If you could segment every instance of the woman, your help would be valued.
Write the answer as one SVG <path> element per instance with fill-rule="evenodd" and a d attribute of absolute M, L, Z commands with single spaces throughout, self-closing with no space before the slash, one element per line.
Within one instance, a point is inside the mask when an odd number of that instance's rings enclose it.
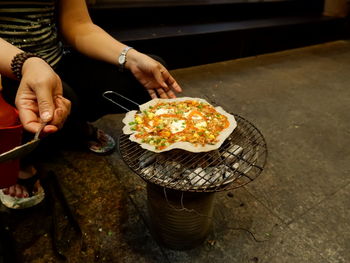
<path fill-rule="evenodd" d="M 109 152 L 114 146 L 114 140 L 102 131 L 93 127 L 88 123 L 96 120 L 106 114 L 119 112 L 116 106 L 109 103 L 101 96 L 105 90 L 114 90 L 140 103 L 156 97 L 167 98 L 172 98 L 176 97 L 175 93 L 181 92 L 181 88 L 165 67 L 157 59 L 142 53 L 118 41 L 92 22 L 86 4 L 84 0 L 60 0 L 22 1 L 14 0 L 0 3 L 0 73 L 3 77 L 3 95 L 7 101 L 13 101 L 19 113 L 19 116 L 25 130 L 31 133 L 35 133 L 43 122 L 47 124 L 42 131 L 43 135 L 54 133 L 63 127 L 72 137 L 72 133 L 80 134 L 75 138 L 83 138 L 89 150 L 99 153 Z M 0 194 L 13 197 L 14 202 L 18 199 L 28 198 L 31 194 L 23 182 L 2 190 Z M 33 192 L 38 192 L 39 185 L 37 179 L 33 180 L 36 170 L 31 164 L 26 163 L 19 174 L 19 178 L 25 179 L 29 182 L 37 182 Z"/>

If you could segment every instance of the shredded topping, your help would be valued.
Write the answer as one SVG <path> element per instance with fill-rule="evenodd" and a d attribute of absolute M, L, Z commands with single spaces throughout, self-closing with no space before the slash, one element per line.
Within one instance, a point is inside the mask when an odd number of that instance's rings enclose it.
<path fill-rule="evenodd" d="M 226 116 L 216 111 L 214 107 L 207 103 L 189 100 L 178 102 L 162 102 L 150 107 L 142 112 L 135 114 L 134 121 L 129 123 L 131 130 L 136 132 L 135 137 L 141 140 L 141 142 L 154 146 L 158 150 L 162 150 L 176 142 L 188 142 L 196 146 L 200 145 L 204 146 L 208 144 L 212 145 L 217 143 L 220 132 L 229 126 L 229 122 Z"/>

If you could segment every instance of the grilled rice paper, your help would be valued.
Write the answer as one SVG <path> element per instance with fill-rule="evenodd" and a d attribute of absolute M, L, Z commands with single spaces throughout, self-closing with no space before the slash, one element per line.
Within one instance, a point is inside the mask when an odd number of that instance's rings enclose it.
<path fill-rule="evenodd" d="M 139 111 L 134 110 L 127 113 L 123 120 L 124 125 L 123 133 L 129 135 L 130 140 L 139 144 L 143 148 L 153 152 L 162 152 L 174 149 L 181 149 L 192 152 L 207 152 L 213 150 L 218 149 L 229 135 L 233 132 L 237 125 L 235 118 L 221 107 L 214 107 L 204 99 L 188 97 L 180 97 L 182 98 L 166 99 L 156 98 L 139 106 Z"/>

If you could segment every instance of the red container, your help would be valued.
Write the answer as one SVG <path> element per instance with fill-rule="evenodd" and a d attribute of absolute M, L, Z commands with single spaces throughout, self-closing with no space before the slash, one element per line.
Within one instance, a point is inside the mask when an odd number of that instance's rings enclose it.
<path fill-rule="evenodd" d="M 10 150 L 21 144 L 23 128 L 19 120 L 18 111 L 13 107 L 6 102 L 2 97 L 0 92 L 0 153 L 2 153 Z M 0 164 L 0 189 L 16 184 L 17 179 L 19 171 L 19 159 L 15 160 L 11 160 L 1 163 Z"/>

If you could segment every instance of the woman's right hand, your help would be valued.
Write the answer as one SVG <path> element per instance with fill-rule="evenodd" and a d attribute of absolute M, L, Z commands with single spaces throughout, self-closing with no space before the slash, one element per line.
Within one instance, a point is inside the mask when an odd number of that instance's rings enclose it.
<path fill-rule="evenodd" d="M 24 128 L 30 132 L 35 133 L 40 127 L 43 121 L 47 123 L 43 130 L 43 133 L 51 133 L 55 132 L 62 127 L 70 112 L 71 105 L 70 101 L 63 97 L 63 91 L 61 79 L 45 61 L 37 57 L 31 57 L 24 62 L 22 69 L 22 78 L 17 92 L 15 104 L 18 110 L 21 122 Z"/>

